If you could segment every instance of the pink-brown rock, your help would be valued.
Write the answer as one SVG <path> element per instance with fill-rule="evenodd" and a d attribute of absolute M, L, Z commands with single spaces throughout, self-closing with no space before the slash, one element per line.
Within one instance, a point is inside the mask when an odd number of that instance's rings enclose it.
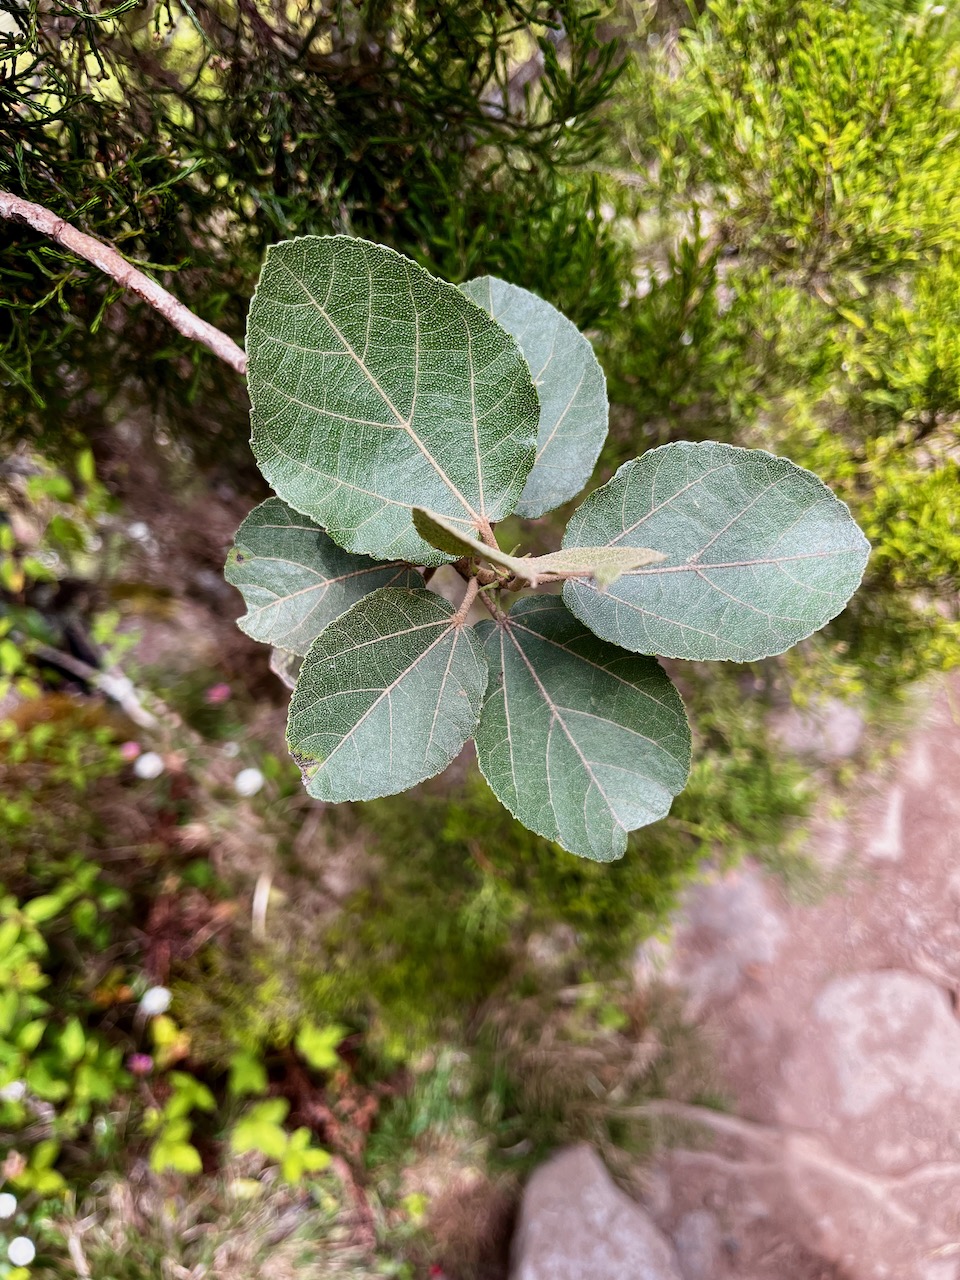
<path fill-rule="evenodd" d="M 563 1150 L 534 1172 L 525 1190 L 513 1246 L 511 1280 L 682 1280 L 673 1248 L 643 1210 L 615 1185 L 592 1147 L 581 1145 Z"/>

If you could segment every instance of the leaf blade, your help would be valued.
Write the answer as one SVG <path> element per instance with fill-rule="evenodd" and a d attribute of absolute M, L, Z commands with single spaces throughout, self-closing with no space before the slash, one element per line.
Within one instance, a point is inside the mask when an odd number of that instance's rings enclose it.
<path fill-rule="evenodd" d="M 573 853 L 598 861 L 613 861 L 625 852 L 628 832 L 666 815 L 674 797 L 685 785 L 690 763 L 690 731 L 679 695 L 655 660 L 626 653 L 598 639 L 553 596 L 532 596 L 517 601 L 503 625 L 482 622 L 477 628 L 484 637 L 492 676 L 476 734 L 478 765 L 500 802 L 524 824 Z"/>
<path fill-rule="evenodd" d="M 590 546 L 563 549 L 530 560 L 529 564 L 538 575 L 551 574 L 567 577 L 589 577 L 595 581 L 599 590 L 603 591 L 622 576 L 646 565 L 666 559 L 664 553 L 645 547 L 600 547 Z"/>
<path fill-rule="evenodd" d="M 476 538 L 444 517 L 415 505 L 412 511 L 414 525 L 419 535 L 433 547 L 457 558 L 486 555 L 490 558 L 488 552 L 493 551 L 493 562 L 505 565 L 510 558 L 494 548 L 488 548 Z"/>
<path fill-rule="evenodd" d="M 404 559 L 416 564 L 438 564 L 445 558 L 418 538 L 409 513 L 412 499 L 472 529 L 513 511 L 534 460 L 539 404 L 527 366 L 513 338 L 456 287 L 438 280 L 394 250 L 350 237 L 304 237 L 270 247 L 249 313 L 247 342 L 253 449 L 264 475 L 281 498 L 322 525 L 343 548 L 380 559 Z"/>
<path fill-rule="evenodd" d="M 406 565 L 382 563 L 344 551 L 314 523 L 274 496 L 252 510 L 238 530 L 225 567 L 225 579 L 240 590 L 248 610 L 237 625 L 252 638 L 302 656 L 322 629 L 366 594 L 386 585 L 422 586 L 422 577 Z"/>
<path fill-rule="evenodd" d="M 537 295 L 494 277 L 484 276 L 459 286 L 517 339 L 538 388 L 540 404 L 536 459 L 515 511 L 524 518 L 535 518 L 571 499 L 584 487 L 594 468 L 607 433 L 609 413 L 604 375 L 590 343 L 562 313 Z"/>
<path fill-rule="evenodd" d="M 290 706 L 286 740 L 301 769 L 308 792 L 319 799 L 333 801 L 370 799 L 404 790 L 442 771 L 456 756 L 476 726 L 488 673 L 482 647 L 472 630 L 458 621 L 452 604 L 426 589 L 406 590 L 389 587 L 366 596 L 320 634 L 305 657 Z"/>
<path fill-rule="evenodd" d="M 769 453 L 709 442 L 668 444 L 624 465 L 608 483 L 590 495 L 570 520 L 563 544 L 565 548 L 582 543 L 630 546 L 641 541 L 669 553 L 667 560 L 626 575 L 602 594 L 586 579 L 564 584 L 564 599 L 571 611 L 600 637 L 632 651 L 687 659 L 749 661 L 780 653 L 818 629 L 840 612 L 861 581 L 870 547 L 846 507 L 815 475 Z"/>
<path fill-rule="evenodd" d="M 464 534 L 450 522 L 435 514 L 416 507 L 413 511 L 414 524 L 421 536 L 437 548 L 462 557 L 471 557 L 487 560 L 535 586 L 554 577 L 593 577 L 600 588 L 604 589 L 622 575 L 637 568 L 667 558 L 661 553 L 648 548 L 580 547 L 558 551 L 535 557 L 517 557 L 505 553 L 498 547 L 482 543 Z"/>

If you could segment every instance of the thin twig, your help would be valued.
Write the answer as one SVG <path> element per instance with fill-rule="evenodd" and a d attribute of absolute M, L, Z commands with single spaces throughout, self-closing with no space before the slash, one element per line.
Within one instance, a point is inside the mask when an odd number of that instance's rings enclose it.
<path fill-rule="evenodd" d="M 91 1272 L 83 1251 L 80 1235 L 75 1227 L 70 1227 L 67 1232 L 67 1242 L 68 1252 L 78 1277 L 82 1280 L 90 1280 Z"/>
<path fill-rule="evenodd" d="M 471 607 L 478 593 L 480 585 L 476 577 L 469 579 L 463 598 L 453 620 L 453 626 L 460 626 L 466 621 Z"/>
<path fill-rule="evenodd" d="M 120 672 L 104 672 L 69 654 L 43 644 L 38 644 L 31 649 L 33 656 L 97 687 L 109 698 L 118 704 L 132 722 L 145 729 L 156 728 L 157 718 L 144 707 L 132 682 Z"/>
<path fill-rule="evenodd" d="M 491 600 L 485 592 L 479 592 L 479 598 L 497 623 L 502 625 L 506 623 L 507 619 L 505 614 L 501 611 L 495 602 Z"/>
<path fill-rule="evenodd" d="M 252 935 L 262 942 L 266 937 L 266 917 L 272 884 L 272 875 L 268 872 L 262 872 L 258 878 L 255 888 L 252 906 Z"/>
<path fill-rule="evenodd" d="M 4 191 L 0 191 L 0 217 L 29 226 L 100 269 L 124 288 L 130 290 L 149 304 L 183 335 L 202 344 L 241 375 L 246 372 L 246 356 L 242 348 L 219 329 L 198 317 L 172 295 L 143 273 L 134 267 L 114 249 L 75 228 L 48 209 Z"/>

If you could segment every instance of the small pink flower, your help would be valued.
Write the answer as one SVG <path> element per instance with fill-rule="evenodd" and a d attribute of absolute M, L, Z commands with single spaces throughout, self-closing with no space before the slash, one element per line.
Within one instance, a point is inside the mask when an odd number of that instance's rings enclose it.
<path fill-rule="evenodd" d="M 149 1074 L 153 1070 L 154 1062 L 152 1057 L 148 1054 L 136 1052 L 128 1056 L 126 1064 L 131 1073 L 136 1076 L 144 1076 Z"/>
<path fill-rule="evenodd" d="M 141 749 L 140 744 L 134 741 L 126 741 L 119 747 L 121 758 L 126 762 L 132 762 L 140 755 Z"/>
<path fill-rule="evenodd" d="M 205 701 L 211 705 L 219 705 L 227 701 L 231 696 L 232 691 L 229 685 L 225 683 L 217 683 L 206 690 L 204 696 Z"/>

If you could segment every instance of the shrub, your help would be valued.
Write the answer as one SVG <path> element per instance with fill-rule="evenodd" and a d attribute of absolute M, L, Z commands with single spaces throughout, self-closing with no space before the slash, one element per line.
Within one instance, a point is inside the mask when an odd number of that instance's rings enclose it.
<path fill-rule="evenodd" d="M 608 863 L 624 854 L 628 832 L 664 816 L 688 777 L 691 742 L 682 702 L 652 654 L 684 659 L 752 661 L 784 651 L 835 617 L 859 583 L 870 548 L 845 508 L 815 476 L 767 453 L 711 444 L 668 444 L 626 464 L 572 515 L 560 551 L 532 558 L 505 553 L 493 526 L 512 511 L 538 518 L 575 495 L 588 480 L 606 435 L 607 405 L 603 378 L 589 344 L 557 310 L 529 292 L 489 277 L 454 288 L 388 249 L 344 236 L 284 241 L 269 253 L 249 315 L 248 346 L 254 453 L 276 493 L 243 522 L 226 570 L 249 604 L 240 625 L 254 637 L 301 658 L 288 717 L 287 740 L 311 795 L 326 801 L 363 800 L 402 791 L 442 771 L 474 735 L 481 770 L 500 801 L 529 828 L 580 855 Z M 426 588 L 426 572 L 452 562 L 467 585 L 457 607 Z M 547 583 L 562 584 L 563 596 L 522 594 L 511 607 L 504 600 Z M 474 601 L 484 602 L 492 620 L 468 623 Z"/>
<path fill-rule="evenodd" d="M 806 662 L 819 653 L 815 683 L 870 690 L 881 705 L 924 671 L 952 665 L 959 659 L 960 562 L 957 557 L 956 459 L 952 456 L 958 400 L 953 333 L 960 294 L 957 206 L 960 148 L 954 81 L 958 30 L 950 11 L 856 1 L 841 6 L 816 0 L 714 0 L 679 35 L 636 59 L 620 116 L 629 140 L 630 192 L 643 213 L 645 271 L 604 351 L 615 398 L 634 405 L 618 422 L 619 457 L 638 434 L 654 443 L 689 433 L 771 448 L 816 471 L 847 500 L 875 547 L 865 590 L 826 636 L 803 650 Z"/>
<path fill-rule="evenodd" d="M 599 146 L 600 112 L 620 72 L 616 48 L 601 36 L 598 15 L 578 0 L 558 4 L 446 0 L 426 6 L 388 3 L 286 6 L 167 1 L 132 6 L 4 1 L 0 54 L 0 186 L 53 209 L 166 277 L 175 271 L 198 314 L 238 336 L 264 248 L 290 233 L 352 231 L 393 244 L 454 279 L 494 269 L 538 288 L 559 281 L 565 305 L 585 324 L 616 307 L 621 254 L 598 210 L 600 191 L 585 166 Z M 28 433 L 55 451 L 88 437 L 100 444 L 120 410 L 145 406 L 205 461 L 222 464 L 231 447 L 235 475 L 244 462 L 245 404 L 214 361 L 166 330 L 150 308 L 138 307 L 118 324 L 118 289 L 54 243 L 0 225 L 0 366 L 5 408 L 2 439 Z"/>

